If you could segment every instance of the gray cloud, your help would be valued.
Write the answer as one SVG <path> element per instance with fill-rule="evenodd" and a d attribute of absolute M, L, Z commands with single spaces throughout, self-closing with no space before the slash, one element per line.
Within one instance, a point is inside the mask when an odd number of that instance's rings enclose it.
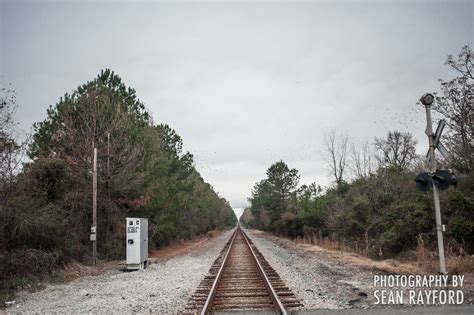
<path fill-rule="evenodd" d="M 101 69 L 109 67 L 116 71 L 136 92 L 153 114 L 155 121 L 168 123 L 183 137 L 186 149 L 195 155 L 196 167 L 207 181 L 235 207 L 244 207 L 254 183 L 265 176 L 265 170 L 274 162 L 281 159 L 300 170 L 303 182 L 329 183 L 330 179 L 321 158 L 322 132 L 330 128 L 348 132 L 354 141 L 382 136 L 390 129 L 410 130 L 419 141 L 419 152 L 425 151 L 423 111 L 413 105 L 422 93 L 439 89 L 437 79 L 454 76 L 443 64 L 448 53 L 457 53 L 464 44 L 473 44 L 473 1 L 319 1 L 291 3 L 196 3 L 50 2 L 3 1 L 1 5 L 1 75 L 17 89 L 20 106 L 19 119 L 25 129 L 44 118 L 47 107 L 80 84 L 95 77 Z"/>

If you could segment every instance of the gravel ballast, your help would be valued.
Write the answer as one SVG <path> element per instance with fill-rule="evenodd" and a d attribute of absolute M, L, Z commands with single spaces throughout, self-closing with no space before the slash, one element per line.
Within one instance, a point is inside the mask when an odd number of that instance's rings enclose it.
<path fill-rule="evenodd" d="M 201 247 L 194 243 L 196 251 L 151 265 L 148 269 L 134 272 L 122 272 L 116 268 L 97 276 L 88 276 L 60 285 L 50 285 L 45 289 L 36 293 L 22 292 L 17 294 L 15 304 L 7 309 L 7 313 L 137 313 L 178 314 L 183 312 L 186 304 L 219 255 L 233 231 L 228 231 L 204 243 Z M 349 254 L 337 255 L 317 247 L 295 243 L 289 240 L 258 231 L 245 230 L 255 245 L 268 262 L 279 275 L 285 284 L 305 304 L 300 310 L 309 314 L 315 310 L 383 308 L 392 308 L 392 306 L 374 305 L 373 286 L 374 275 L 388 273 L 368 265 L 353 265 L 347 261 Z M 441 308 L 436 309 L 440 312 L 447 312 L 451 309 Z M 394 305 L 394 308 L 406 307 Z"/>
<path fill-rule="evenodd" d="M 409 290 L 425 295 L 440 288 L 426 288 L 421 287 L 411 288 L 407 286 L 403 287 L 374 287 L 374 275 L 405 274 L 392 271 L 378 269 L 371 263 L 359 261 L 355 264 L 349 263 L 351 257 L 358 257 L 349 253 L 337 255 L 321 248 L 316 246 L 300 244 L 259 231 L 247 230 L 248 234 L 261 253 L 285 283 L 302 301 L 304 305 L 303 309 L 310 313 L 315 310 L 328 309 L 377 309 L 373 311 L 396 309 L 400 310 L 408 308 L 421 312 L 435 310 L 437 314 L 443 314 L 454 311 L 459 314 L 464 313 L 472 314 L 474 307 L 472 303 L 472 284 L 467 284 L 461 288 L 464 293 L 465 300 L 463 305 L 438 305 L 434 308 L 425 308 L 434 304 L 428 300 L 418 305 L 410 304 L 406 298 L 407 304 L 387 303 L 387 299 L 383 302 L 377 304 L 374 295 L 374 290 L 379 290 L 379 299 L 381 290 L 388 292 L 403 291 L 406 297 Z M 449 285 L 446 289 L 459 290 Z"/>
<path fill-rule="evenodd" d="M 65 284 L 49 286 L 43 290 L 35 293 L 21 292 L 17 294 L 15 304 L 6 310 L 9 313 L 125 313 L 139 312 L 143 313 L 176 314 L 183 310 L 187 301 L 208 271 L 231 235 L 232 231 L 227 231 L 219 236 L 212 239 L 203 246 L 199 253 L 193 253 L 179 257 L 175 257 L 167 261 L 150 265 L 146 270 L 131 272 L 125 272 L 117 270 L 110 270 L 101 275 L 84 277 Z"/>
<path fill-rule="evenodd" d="M 304 309 L 340 309 L 356 307 L 365 308 L 369 306 L 370 292 L 373 277 L 372 273 L 336 262 L 317 253 L 304 251 L 295 244 L 289 241 L 283 240 L 289 243 L 290 248 L 284 248 L 249 230 L 245 230 L 259 250 L 289 288 L 303 301 Z"/>

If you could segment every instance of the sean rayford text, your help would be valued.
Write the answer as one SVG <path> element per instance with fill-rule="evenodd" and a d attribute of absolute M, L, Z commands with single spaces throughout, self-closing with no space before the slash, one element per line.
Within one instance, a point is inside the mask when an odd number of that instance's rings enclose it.
<path fill-rule="evenodd" d="M 464 300 L 464 295 L 462 290 L 464 283 L 464 275 L 375 275 L 373 279 L 375 304 L 387 305 L 394 304 L 422 305 L 451 304 L 462 304 Z"/>

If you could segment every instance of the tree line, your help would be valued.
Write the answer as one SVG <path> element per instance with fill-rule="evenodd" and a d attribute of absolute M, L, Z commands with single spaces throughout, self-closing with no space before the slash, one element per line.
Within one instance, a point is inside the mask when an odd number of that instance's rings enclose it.
<path fill-rule="evenodd" d="M 416 155 L 416 141 L 410 133 L 396 130 L 388 132 L 386 137 L 367 140 L 359 144 L 351 144 L 348 135 L 331 130 L 324 133 L 324 146 L 322 155 L 334 184 L 325 190 L 315 183 L 299 185 L 299 172 L 280 160 L 269 167 L 265 178 L 254 185 L 249 200 L 250 206 L 245 209 L 241 221 L 244 225 L 291 237 L 304 237 L 335 240 L 353 249 L 363 249 L 367 255 L 374 257 L 390 257 L 410 254 L 422 242 L 434 251 L 436 247 L 435 221 L 432 195 L 419 192 L 416 188 L 414 180 L 418 173 L 430 169 L 424 156 Z M 456 71 L 457 76 L 449 81 L 440 80 L 442 93 L 435 93 L 436 99 L 434 106 L 438 119 L 445 119 L 449 127 L 443 139 L 451 153 L 449 159 L 440 159 L 440 168 L 452 168 L 459 179 L 458 187 L 441 192 L 441 202 L 443 222 L 446 226 L 447 248 L 459 254 L 474 254 L 474 174 L 473 170 L 474 136 L 473 124 L 474 116 L 474 58 L 472 50 L 466 45 L 457 57 L 448 56 L 446 64 Z"/>
<path fill-rule="evenodd" d="M 53 270 L 71 259 L 88 263 L 91 259 L 90 229 L 92 222 L 92 188 L 93 148 L 97 148 L 98 193 L 97 198 L 98 228 L 98 251 L 100 259 L 123 259 L 125 248 L 125 217 L 145 217 L 149 219 L 149 238 L 152 247 L 160 247 L 176 240 L 192 238 L 209 230 L 234 226 L 237 220 L 228 202 L 217 194 L 194 167 L 192 153 L 184 152 L 182 138 L 167 124 L 154 124 L 151 116 L 132 88 L 126 87 L 119 76 L 110 70 L 104 70 L 93 80 L 80 86 L 70 94 L 65 94 L 56 105 L 50 107 L 44 120 L 34 125 L 34 133 L 30 139 L 20 141 L 15 132 L 14 114 L 17 107 L 14 90 L 6 87 L 2 91 L 0 125 L 1 163 L 0 192 L 1 196 L 0 215 L 0 278 L 7 279 L 25 275 L 36 275 Z M 1 280 L 6 287 L 9 282 Z"/>

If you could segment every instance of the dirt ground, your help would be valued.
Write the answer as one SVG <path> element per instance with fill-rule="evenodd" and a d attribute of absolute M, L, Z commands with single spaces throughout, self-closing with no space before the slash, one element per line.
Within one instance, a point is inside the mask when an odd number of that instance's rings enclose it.
<path fill-rule="evenodd" d="M 212 238 L 220 236 L 223 232 L 218 230 L 212 230 L 214 231 L 209 231 L 206 235 L 198 237 L 192 240 L 187 240 L 172 244 L 156 250 L 152 250 L 149 255 L 150 261 L 153 263 L 157 261 L 165 261 L 177 256 L 186 255 L 192 253 L 200 253 L 203 249 L 203 245 L 207 243 Z"/>
<path fill-rule="evenodd" d="M 151 250 L 149 254 L 149 260 L 151 264 L 159 262 L 164 262 L 173 258 L 194 253 L 202 253 L 204 245 L 210 241 L 214 237 L 220 236 L 223 232 L 218 230 L 214 230 L 190 240 L 185 240 L 168 245 L 158 249 Z M 60 270 L 56 273 L 54 275 L 57 281 L 63 280 L 63 282 L 69 281 L 79 277 L 100 275 L 109 270 L 125 268 L 126 260 L 115 260 L 113 261 L 99 261 L 98 266 L 89 266 L 73 261 L 69 263 L 65 266 L 64 270 Z"/>
<path fill-rule="evenodd" d="M 124 269 L 126 264 L 125 260 L 115 260 L 113 261 L 99 261 L 96 266 L 85 265 L 76 261 L 72 261 L 66 264 L 63 269 L 59 270 L 45 277 L 38 282 L 31 283 L 27 283 L 22 287 L 18 288 L 18 291 L 33 293 L 41 291 L 50 286 L 55 285 L 67 284 L 79 279 L 86 277 L 98 277 L 108 272 L 116 272 Z M 188 255 L 197 255 L 202 254 L 208 249 L 208 245 L 212 240 L 221 236 L 223 232 L 218 230 L 214 230 L 190 240 L 186 240 L 174 243 L 164 247 L 150 251 L 149 258 L 151 264 L 162 264 L 172 259 Z M 15 291 L 2 292 L 0 310 L 0 315 L 3 313 L 6 306 L 13 306 L 16 304 Z"/>
<path fill-rule="evenodd" d="M 63 283 L 47 283 L 43 289 L 35 292 L 24 290 L 17 292 L 14 297 L 15 302 L 6 309 L 7 313 L 15 314 L 34 313 L 57 313 L 61 314 L 80 313 L 112 314 L 119 313 L 137 313 L 178 314 L 182 312 L 191 295 L 207 272 L 233 232 L 229 230 L 221 233 L 211 233 L 191 241 L 183 242 L 152 252 L 152 263 L 147 269 L 130 272 L 124 270 L 124 262 L 113 262 L 105 263 L 93 268 L 81 266 L 77 264 L 70 266 L 64 272 L 65 276 L 78 277 L 72 281 L 67 280 Z"/>

